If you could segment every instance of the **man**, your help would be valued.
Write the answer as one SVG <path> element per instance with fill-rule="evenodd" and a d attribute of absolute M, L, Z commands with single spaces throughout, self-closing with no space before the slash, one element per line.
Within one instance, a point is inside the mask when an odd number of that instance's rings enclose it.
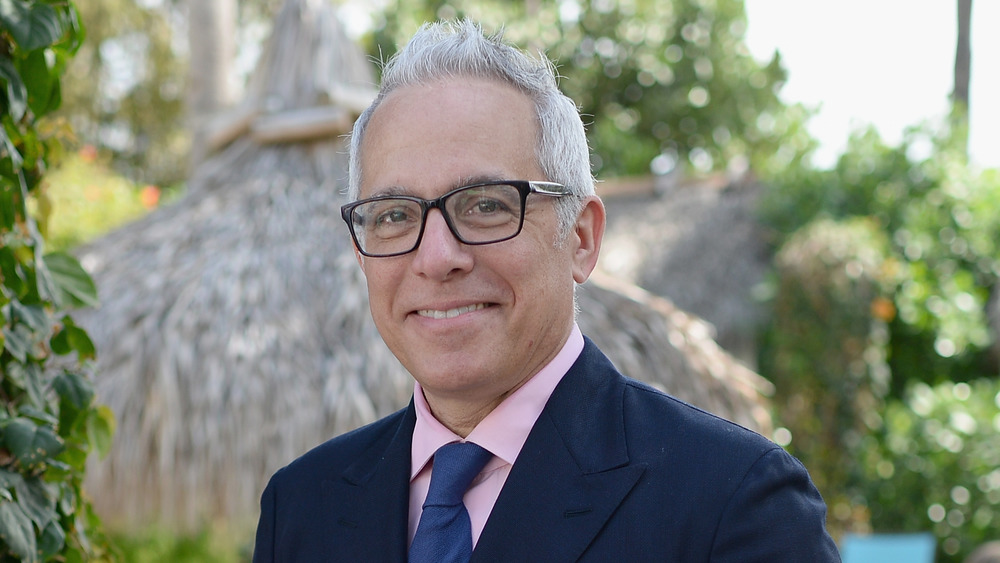
<path fill-rule="evenodd" d="M 581 335 L 574 319 L 574 290 L 596 267 L 606 214 L 594 191 L 583 125 L 574 103 L 559 92 L 551 64 L 531 58 L 468 23 L 425 25 L 385 69 L 379 97 L 356 123 L 351 146 L 350 200 L 344 211 L 367 282 L 372 316 L 384 341 L 416 380 L 410 406 L 381 420 L 323 444 L 276 473 L 263 494 L 254 561 L 443 561 L 439 550 L 454 550 L 459 560 L 486 561 L 762 561 L 839 561 L 836 548 L 824 529 L 825 507 L 802 465 L 768 440 L 620 375 L 598 349 Z M 454 502 L 434 501 L 448 485 L 438 485 L 455 472 L 468 472 Z M 457 471 L 450 455 L 460 449 L 479 462 Z"/>

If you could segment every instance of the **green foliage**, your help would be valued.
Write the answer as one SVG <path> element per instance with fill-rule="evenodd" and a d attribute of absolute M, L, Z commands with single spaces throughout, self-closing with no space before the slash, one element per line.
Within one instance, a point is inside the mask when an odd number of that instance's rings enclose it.
<path fill-rule="evenodd" d="M 879 530 L 933 530 L 939 539 L 942 561 L 961 561 L 977 544 L 995 539 L 1000 522 L 1000 415 L 1000 381 L 983 379 L 967 383 L 943 383 L 933 387 L 920 383 L 910 386 L 903 400 L 891 400 L 884 412 L 884 426 L 877 432 L 866 437 L 860 448 L 859 466 L 864 471 L 858 491 L 871 508 L 872 525 Z"/>
<path fill-rule="evenodd" d="M 131 563 L 156 563 L 167 562 L 200 563 L 236 563 L 249 562 L 251 558 L 251 542 L 244 534 L 236 534 L 223 525 L 206 525 L 193 534 L 179 534 L 155 528 L 127 535 L 119 535 L 115 537 L 115 545 L 121 552 L 122 560 Z"/>
<path fill-rule="evenodd" d="M 99 159 L 92 147 L 86 147 L 79 152 L 68 155 L 47 177 L 47 182 L 44 190 L 34 195 L 33 203 L 40 219 L 40 228 L 46 239 L 48 246 L 53 249 L 69 249 L 81 243 L 87 242 L 126 222 L 137 219 L 160 205 L 163 190 L 153 185 L 139 186 L 115 173 L 106 159 Z"/>
<path fill-rule="evenodd" d="M 44 120 L 61 101 L 60 79 L 67 63 L 79 47 L 84 34 L 72 2 L 0 0 L 0 67 L 3 81 L 0 139 L 0 295 L 0 523 L 0 561 L 64 561 L 107 560 L 110 556 L 97 519 L 83 494 L 82 483 L 89 452 L 106 453 L 115 422 L 110 410 L 95 405 L 92 385 L 84 374 L 96 351 L 89 337 L 66 312 L 73 307 L 97 304 L 94 283 L 73 257 L 60 253 L 45 253 L 44 241 L 26 203 L 41 188 L 42 178 L 49 165 L 60 156 L 62 128 Z"/>
<path fill-rule="evenodd" d="M 987 299 L 1000 274 L 1000 226 L 993 215 L 1000 204 L 1000 173 L 996 170 L 978 171 L 967 166 L 963 155 L 953 150 L 950 140 L 918 130 L 911 131 L 899 147 L 887 147 L 872 129 L 854 135 L 834 170 L 796 170 L 776 183 L 763 207 L 765 220 L 780 232 L 791 233 L 821 216 L 840 220 L 858 217 L 870 217 L 890 239 L 890 253 L 899 270 L 892 299 L 899 316 L 893 325 L 890 355 L 893 371 L 898 376 L 895 392 L 902 390 L 901 382 L 915 377 L 930 382 L 963 380 L 987 375 L 991 371 L 985 354 L 991 339 L 984 311 Z M 931 148 L 931 155 L 918 161 L 910 156 L 920 147 Z"/>
<path fill-rule="evenodd" d="M 776 286 L 771 324 L 764 340 L 760 368 L 777 387 L 772 403 L 780 414 L 780 421 L 791 434 L 790 451 L 805 462 L 831 510 L 828 522 L 834 531 L 856 531 L 867 526 L 867 513 L 855 511 L 850 489 L 857 483 L 859 467 L 842 462 L 852 454 L 860 438 L 879 426 L 879 415 L 890 380 L 885 358 L 887 331 L 883 309 L 892 304 L 885 298 L 892 285 L 892 261 L 887 256 L 888 242 L 872 220 L 857 219 L 840 223 L 829 220 L 818 220 L 790 237 L 776 258 Z"/>
<path fill-rule="evenodd" d="M 526 3 L 495 0 L 429 0 L 414 2 L 400 0 L 387 6 L 366 47 L 375 57 L 386 58 L 425 21 L 441 18 L 471 17 L 490 29 L 503 29 L 506 37 L 518 45 L 544 52 L 558 64 L 562 89 L 580 105 L 583 114 L 594 119 L 588 130 L 594 153 L 594 171 L 604 177 L 668 172 L 677 167 L 701 172 L 750 165 L 760 171 L 779 170 L 800 160 L 814 145 L 802 126 L 806 114 L 799 108 L 786 108 L 776 97 L 785 77 L 778 57 L 763 67 L 751 57 L 742 40 L 747 24 L 741 0 L 690 2 L 683 0 L 617 0 Z"/>
<path fill-rule="evenodd" d="M 1000 497 L 982 477 L 996 468 L 1000 429 L 990 403 L 996 393 L 997 367 L 988 350 L 991 340 L 984 306 L 1000 275 L 1000 229 L 994 215 L 1000 202 L 1000 178 L 997 171 L 970 168 L 949 137 L 911 130 L 899 147 L 887 147 L 873 130 L 856 133 L 834 170 L 793 169 L 776 182 L 763 209 L 766 220 L 781 234 L 773 319 L 761 357 L 761 372 L 777 384 L 776 409 L 793 436 L 789 449 L 802 457 L 828 502 L 834 531 L 935 531 L 946 560 L 954 561 L 996 530 L 995 506 Z M 844 288 L 843 277 L 863 256 L 879 256 L 878 269 L 854 266 L 854 270 L 868 272 L 872 284 Z M 846 245 L 857 259 L 840 260 L 830 252 Z M 853 236 L 851 226 L 862 223 L 876 236 Z"/>
<path fill-rule="evenodd" d="M 79 4 L 80 18 L 88 28 L 88 39 L 67 69 L 65 84 L 65 104 L 60 113 L 70 120 L 83 142 L 97 147 L 102 154 L 110 154 L 113 167 L 138 182 L 172 186 L 186 178 L 189 140 L 185 127 L 184 106 L 186 59 L 176 48 L 178 40 L 172 21 L 183 17 L 177 2 L 137 2 L 133 0 L 90 0 Z"/>

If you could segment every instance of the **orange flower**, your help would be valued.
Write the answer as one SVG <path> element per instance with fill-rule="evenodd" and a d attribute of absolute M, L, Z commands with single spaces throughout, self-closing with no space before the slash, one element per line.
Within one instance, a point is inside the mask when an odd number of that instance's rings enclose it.
<path fill-rule="evenodd" d="M 871 302 L 870 309 L 871 313 L 874 317 L 886 322 L 890 322 L 896 315 L 896 309 L 892 301 L 884 297 L 878 297 Z"/>
<path fill-rule="evenodd" d="M 140 200 L 143 206 L 148 209 L 154 209 L 158 204 L 160 199 L 161 191 L 156 185 L 147 185 L 140 191 Z"/>
<path fill-rule="evenodd" d="M 98 154 L 97 148 L 93 145 L 88 145 L 83 146 L 79 151 L 80 158 L 86 163 L 92 163 L 96 161 Z"/>

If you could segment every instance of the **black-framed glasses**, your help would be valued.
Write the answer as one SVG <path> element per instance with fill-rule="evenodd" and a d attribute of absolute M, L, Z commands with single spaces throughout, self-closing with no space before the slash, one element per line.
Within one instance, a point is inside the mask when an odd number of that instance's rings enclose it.
<path fill-rule="evenodd" d="M 523 227 L 526 200 L 529 194 L 538 194 L 553 197 L 561 197 L 569 194 L 569 190 L 559 183 L 536 181 L 505 180 L 486 182 L 460 187 L 432 200 L 400 195 L 385 195 L 357 201 L 343 206 L 342 215 L 361 254 L 370 257 L 389 257 L 409 253 L 419 246 L 425 228 L 427 213 L 432 209 L 440 210 L 451 232 L 460 242 L 470 245 L 484 245 L 508 240 L 518 235 Z"/>

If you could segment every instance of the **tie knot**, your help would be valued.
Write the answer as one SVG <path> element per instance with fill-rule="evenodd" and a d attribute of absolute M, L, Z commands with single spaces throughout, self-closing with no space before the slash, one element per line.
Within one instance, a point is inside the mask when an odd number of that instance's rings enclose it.
<path fill-rule="evenodd" d="M 492 455 L 489 451 L 476 444 L 469 442 L 460 443 L 456 442 L 442 446 L 435 452 L 428 495 L 424 506 L 433 505 L 443 505 L 447 506 L 461 504 L 465 492 L 475 477 L 483 468 Z"/>

